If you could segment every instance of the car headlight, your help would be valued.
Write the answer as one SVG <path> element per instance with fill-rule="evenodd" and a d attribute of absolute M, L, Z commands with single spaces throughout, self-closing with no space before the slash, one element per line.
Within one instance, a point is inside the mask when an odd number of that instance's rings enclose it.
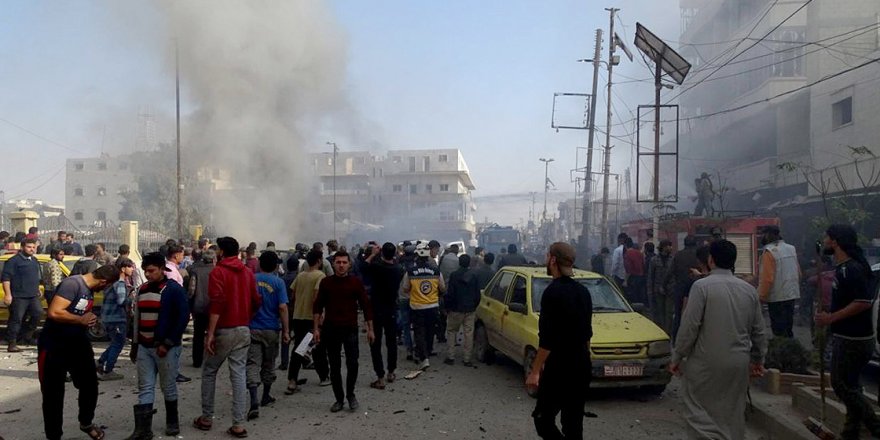
<path fill-rule="evenodd" d="M 669 355 L 671 352 L 671 345 L 669 340 L 665 340 L 663 341 L 657 341 L 653 342 L 648 345 L 648 357 L 659 357 Z"/>

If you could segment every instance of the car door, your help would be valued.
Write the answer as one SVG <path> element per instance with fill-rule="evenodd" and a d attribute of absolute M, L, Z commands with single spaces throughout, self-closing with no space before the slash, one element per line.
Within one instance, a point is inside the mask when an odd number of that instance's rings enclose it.
<path fill-rule="evenodd" d="M 507 307 L 506 302 L 508 291 L 513 278 L 513 273 L 506 271 L 501 271 L 486 288 L 485 300 L 480 304 L 484 309 L 482 314 L 490 345 L 498 349 L 502 349 L 503 343 L 501 339 L 501 330 L 503 314 Z"/>
<path fill-rule="evenodd" d="M 527 300 L 527 277 L 517 273 L 512 282 L 510 291 L 501 318 L 501 337 L 503 341 L 505 354 L 518 362 L 522 362 L 528 337 L 529 319 Z"/>

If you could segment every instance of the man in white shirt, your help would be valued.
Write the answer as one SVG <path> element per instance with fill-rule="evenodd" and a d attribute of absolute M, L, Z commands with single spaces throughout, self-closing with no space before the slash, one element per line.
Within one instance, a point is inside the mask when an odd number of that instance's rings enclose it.
<path fill-rule="evenodd" d="M 617 237 L 618 246 L 614 250 L 612 254 L 611 265 L 611 274 L 615 282 L 621 289 L 625 287 L 626 273 L 623 259 L 625 247 L 625 243 L 628 236 L 626 233 L 620 233 Z"/>

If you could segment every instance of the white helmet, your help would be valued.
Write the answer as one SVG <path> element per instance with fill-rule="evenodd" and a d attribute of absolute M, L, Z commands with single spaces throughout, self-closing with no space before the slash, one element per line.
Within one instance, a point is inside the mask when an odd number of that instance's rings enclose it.
<path fill-rule="evenodd" d="M 419 242 L 416 247 L 416 248 L 415 252 L 417 257 L 422 257 L 426 258 L 430 257 L 430 250 L 427 243 L 423 242 Z"/>

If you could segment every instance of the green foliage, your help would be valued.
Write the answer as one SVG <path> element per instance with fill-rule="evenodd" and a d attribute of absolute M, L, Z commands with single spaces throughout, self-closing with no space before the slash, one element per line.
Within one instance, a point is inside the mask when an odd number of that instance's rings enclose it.
<path fill-rule="evenodd" d="M 811 362 L 811 358 L 810 354 L 795 338 L 779 337 L 775 337 L 770 340 L 765 363 L 766 368 L 775 368 L 784 373 L 804 374 L 808 373 L 807 369 Z"/>

